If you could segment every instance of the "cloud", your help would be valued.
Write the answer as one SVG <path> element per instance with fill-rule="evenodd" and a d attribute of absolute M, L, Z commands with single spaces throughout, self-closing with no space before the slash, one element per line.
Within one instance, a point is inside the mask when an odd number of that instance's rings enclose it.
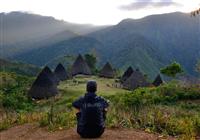
<path fill-rule="evenodd" d="M 173 6 L 179 7 L 183 6 L 182 4 L 174 2 L 171 0 L 162 0 L 158 2 L 155 2 L 151 0 L 138 0 L 135 2 L 131 3 L 127 5 L 121 5 L 119 8 L 119 9 L 124 10 L 130 11 L 133 10 L 139 10 L 145 8 L 160 8 L 164 7 Z"/>

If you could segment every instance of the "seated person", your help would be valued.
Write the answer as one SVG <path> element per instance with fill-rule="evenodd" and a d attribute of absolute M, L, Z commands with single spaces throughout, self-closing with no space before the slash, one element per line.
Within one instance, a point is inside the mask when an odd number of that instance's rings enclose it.
<path fill-rule="evenodd" d="M 72 103 L 73 107 L 75 107 L 78 111 L 77 115 L 76 113 L 77 119 L 77 132 L 81 137 L 86 138 L 95 138 L 99 137 L 103 134 L 105 127 L 106 112 L 109 105 L 107 101 L 103 98 L 99 96 L 96 95 L 97 85 L 95 81 L 88 81 L 86 89 L 87 89 L 87 93 L 82 97 L 79 98 L 79 99 Z"/>

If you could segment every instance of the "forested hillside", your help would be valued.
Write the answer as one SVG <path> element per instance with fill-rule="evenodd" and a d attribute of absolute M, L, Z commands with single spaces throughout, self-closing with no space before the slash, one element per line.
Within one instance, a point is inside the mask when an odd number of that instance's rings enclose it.
<path fill-rule="evenodd" d="M 149 16 L 141 19 L 133 20 L 135 19 L 125 19 L 116 25 L 107 27 L 97 31 L 80 36 L 73 31 L 65 30 L 56 34 L 47 37 L 47 38 L 37 42 L 33 42 L 25 43 L 26 45 L 17 44 L 9 46 L 10 47 L 5 46 L 4 54 L 8 54 L 9 58 L 19 60 L 24 62 L 41 66 L 48 64 L 52 64 L 56 61 L 60 60 L 67 55 L 76 55 L 79 53 L 95 53 L 98 59 L 98 65 L 102 66 L 106 61 L 110 61 L 116 68 L 124 69 L 131 65 L 135 68 L 139 68 L 151 77 L 155 77 L 161 67 L 173 61 L 179 62 L 183 67 L 185 72 L 196 76 L 195 65 L 200 57 L 200 30 L 199 26 L 200 22 L 198 17 L 191 17 L 190 14 L 180 13 L 179 12 L 166 14 L 156 15 Z M 65 27 L 59 21 L 58 28 Z M 29 48 L 24 50 L 23 46 Z M 16 51 L 20 49 L 20 53 Z M 39 22 L 37 26 L 40 26 Z"/>
<path fill-rule="evenodd" d="M 36 76 L 39 72 L 41 70 L 40 67 L 35 66 L 30 64 L 26 64 L 17 62 L 13 62 L 6 60 L 0 58 L 0 72 L 10 72 L 24 75 L 29 76 Z"/>

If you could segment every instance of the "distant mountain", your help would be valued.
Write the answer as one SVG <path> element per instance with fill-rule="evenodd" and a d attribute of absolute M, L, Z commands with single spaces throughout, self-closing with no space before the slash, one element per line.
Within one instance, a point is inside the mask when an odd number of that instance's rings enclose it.
<path fill-rule="evenodd" d="M 95 26 L 87 24 L 76 24 L 67 22 L 62 20 L 58 20 L 52 17 L 47 16 L 43 16 L 35 14 L 21 12 L 15 11 L 17 12 L 4 13 L 0 13 L 1 20 L 1 24 L 2 26 L 0 27 L 4 34 L 4 42 L 11 42 L 22 41 L 22 39 L 26 40 L 29 39 L 33 39 L 35 38 L 47 36 L 64 31 L 64 30 L 68 30 L 74 33 L 81 35 L 85 34 L 104 28 L 104 26 Z M 23 38 L 20 37 L 25 37 Z"/>
<path fill-rule="evenodd" d="M 199 28 L 200 22 L 198 17 L 192 17 L 188 14 L 180 13 L 179 12 L 166 14 L 156 15 L 149 16 L 141 19 L 133 20 L 135 19 L 125 19 L 116 25 L 107 27 L 81 36 L 76 34 L 75 35 L 65 39 L 63 32 L 59 32 L 59 34 L 46 38 L 46 42 L 44 41 L 39 42 L 39 47 L 34 48 L 20 53 L 16 53 L 10 57 L 10 58 L 41 66 L 48 64 L 54 64 L 60 60 L 65 60 L 61 58 L 70 55 L 76 55 L 79 53 L 95 52 L 98 57 L 98 65 L 103 65 L 107 61 L 109 61 L 117 68 L 125 69 L 130 65 L 141 70 L 143 72 L 147 74 L 152 78 L 156 76 L 160 68 L 174 60 L 182 64 L 186 72 L 190 74 L 195 75 L 194 67 L 198 59 L 200 59 L 200 32 Z M 63 30 L 65 35 L 67 30 Z M 15 47 L 19 49 L 19 46 Z"/>
<path fill-rule="evenodd" d="M 200 59 L 200 32 L 199 28 L 200 22 L 198 17 L 194 18 L 187 14 L 177 12 L 173 13 L 149 16 L 141 19 L 136 20 L 130 19 L 125 19 L 115 26 L 110 27 L 103 30 L 92 33 L 89 35 L 95 38 L 106 46 L 106 52 L 113 52 L 110 58 L 113 63 L 118 63 L 117 66 L 131 64 L 136 67 L 138 62 L 141 65 L 138 67 L 143 67 L 142 70 L 147 73 L 153 69 L 159 69 L 151 65 L 157 61 L 162 64 L 167 64 L 174 60 L 180 62 L 183 66 L 185 70 L 191 74 L 195 74 L 194 67 L 198 59 Z M 150 43 L 143 44 L 141 40 L 139 44 L 135 41 L 131 39 L 136 35 L 142 36 L 142 38 Z M 146 52 L 150 45 L 153 50 L 153 53 L 148 51 L 145 56 L 151 56 L 152 59 L 147 59 L 152 61 L 152 63 L 148 63 L 142 53 Z M 138 54 L 133 47 L 134 46 L 138 46 L 141 50 Z M 145 50 L 144 45 L 146 48 Z"/>
<path fill-rule="evenodd" d="M 15 59 L 22 61 L 24 61 L 24 60 L 28 63 L 34 64 L 37 65 L 42 66 L 46 64 L 51 63 L 51 61 L 66 55 L 73 55 L 86 53 L 94 51 L 97 49 L 99 49 L 98 53 L 102 52 L 101 51 L 101 46 L 102 46 L 101 42 L 100 42 L 93 38 L 84 36 L 78 36 L 71 39 L 64 41 L 59 42 L 55 44 L 44 46 L 41 48 L 36 49 L 17 56 L 15 56 Z"/>
<path fill-rule="evenodd" d="M 76 24 L 70 23 L 50 17 L 33 14 L 20 12 L 12 12 L 10 13 L 0 13 L 0 42 L 4 46 L 0 48 L 1 53 L 2 51 L 1 57 L 10 57 L 17 54 L 35 49 L 45 45 L 49 45 L 74 37 L 78 35 L 82 35 L 88 33 L 104 28 L 103 26 L 95 26 L 83 24 Z"/>
<path fill-rule="evenodd" d="M 0 71 L 9 72 L 13 72 L 19 74 L 30 76 L 36 76 L 39 72 L 41 69 L 38 67 L 33 65 L 22 63 L 17 62 L 13 62 L 3 59 L 0 58 Z"/>

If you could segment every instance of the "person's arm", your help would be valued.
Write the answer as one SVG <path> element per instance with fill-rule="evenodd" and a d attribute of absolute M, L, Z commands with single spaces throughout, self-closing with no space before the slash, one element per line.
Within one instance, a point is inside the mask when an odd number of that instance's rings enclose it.
<path fill-rule="evenodd" d="M 104 111 L 103 109 L 103 113 L 104 121 L 106 119 L 106 115 L 108 110 L 109 105 L 109 101 L 101 97 L 103 106 Z"/>
<path fill-rule="evenodd" d="M 106 112 L 109 106 L 110 101 L 103 98 L 103 103 L 104 109 Z"/>
<path fill-rule="evenodd" d="M 77 113 L 80 112 L 81 104 L 82 106 L 83 97 L 80 98 L 72 103 L 72 105 L 77 111 Z"/>

